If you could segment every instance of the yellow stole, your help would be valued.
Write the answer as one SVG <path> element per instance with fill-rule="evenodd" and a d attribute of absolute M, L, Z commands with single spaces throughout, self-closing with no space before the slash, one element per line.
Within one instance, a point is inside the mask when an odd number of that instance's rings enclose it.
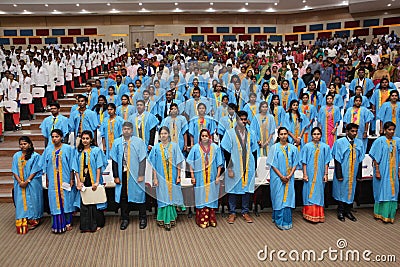
<path fill-rule="evenodd" d="M 268 127 L 268 118 L 266 115 L 262 117 L 261 116 L 263 115 L 260 115 L 260 119 L 259 117 L 261 123 L 260 125 L 260 129 L 261 141 L 263 145 L 266 141 L 268 136 L 269 136 Z M 261 156 L 267 156 L 268 152 L 268 145 L 265 149 L 261 149 Z"/>
<path fill-rule="evenodd" d="M 318 159 L 320 152 L 320 144 L 314 144 L 316 151 L 315 149 L 314 162 L 314 166 L 313 164 L 314 170 L 313 179 L 311 187 L 308 198 L 310 199 L 312 198 L 315 187 L 316 179 L 317 181 L 318 167 Z"/>
<path fill-rule="evenodd" d="M 281 145 L 280 148 L 282 152 L 284 155 L 285 159 L 286 171 L 286 175 L 289 175 L 291 171 L 291 166 L 289 164 L 288 153 L 290 152 L 290 148 L 288 145 L 288 151 L 287 153 L 285 147 Z M 288 181 L 285 186 L 284 194 L 283 198 L 283 202 L 286 202 L 289 188 L 289 185 L 290 181 Z"/>
<path fill-rule="evenodd" d="M 222 99 L 222 93 L 218 93 L 220 94 L 218 96 L 217 93 L 212 94 L 214 95 L 214 98 L 216 102 L 216 106 L 217 108 L 221 105 Z"/>
<path fill-rule="evenodd" d="M 396 141 L 394 140 L 390 141 L 387 139 L 386 141 L 390 152 L 389 159 L 389 176 L 391 187 L 391 191 L 393 197 L 395 195 L 395 191 L 396 167 L 397 169 L 396 160 Z"/>
<path fill-rule="evenodd" d="M 257 113 L 257 105 L 255 104 L 253 105 L 249 105 L 249 107 L 251 111 L 253 116 Z"/>
<path fill-rule="evenodd" d="M 251 136 L 249 132 L 247 132 L 247 142 L 246 147 L 247 151 L 246 156 L 246 169 L 244 169 L 242 157 L 242 153 L 243 149 L 240 142 L 238 137 L 236 133 L 236 140 L 238 148 L 239 155 L 240 161 L 240 169 L 242 184 L 242 188 L 246 187 L 248 182 L 248 172 L 250 157 L 250 149 L 251 151 L 250 142 L 250 138 Z"/>
<path fill-rule="evenodd" d="M 108 146 L 110 150 L 111 150 L 113 142 L 115 138 L 114 133 L 114 127 L 116 118 L 115 118 L 111 120 L 111 118 L 109 118 L 108 133 Z"/>
<path fill-rule="evenodd" d="M 83 129 L 83 123 L 85 115 L 86 114 L 82 113 L 80 120 L 78 131 L 79 134 L 82 133 Z"/>
<path fill-rule="evenodd" d="M 144 128 L 145 124 L 144 123 L 145 119 L 145 115 L 143 113 L 143 117 L 141 121 L 141 128 L 142 138 L 144 142 L 145 140 L 145 126 Z M 135 125 L 137 136 L 138 137 L 140 137 L 139 132 L 139 128 L 138 117 L 136 117 L 135 120 Z"/>
<path fill-rule="evenodd" d="M 288 102 L 287 104 L 289 95 L 289 90 L 286 91 L 282 90 L 282 105 L 284 108 L 285 109 L 286 109 Z"/>
<path fill-rule="evenodd" d="M 80 161 L 80 170 L 79 174 L 80 180 L 82 183 L 85 181 L 84 172 L 84 165 L 85 167 L 84 157 L 85 151 L 83 151 L 81 152 Z M 86 151 L 87 155 L 86 158 L 88 167 L 89 175 L 90 173 L 91 183 L 93 184 L 95 183 L 94 180 L 93 172 L 91 167 L 90 158 L 91 148 L 90 150 L 90 147 L 88 151 Z"/>
<path fill-rule="evenodd" d="M 164 175 L 167 184 L 170 200 L 172 200 L 172 190 L 173 176 L 172 178 L 173 173 L 172 168 L 173 164 L 172 159 L 173 161 L 172 148 L 172 144 L 170 143 L 168 143 L 167 147 L 168 155 L 168 159 L 166 158 L 165 153 L 165 149 L 163 145 L 161 143 L 160 146 L 161 154 L 163 167 Z"/>
<path fill-rule="evenodd" d="M 203 180 L 204 188 L 205 186 L 205 191 L 206 197 L 205 195 L 205 200 L 206 204 L 208 202 L 210 186 L 211 174 L 212 164 L 214 149 L 211 143 L 210 144 L 210 149 L 209 156 L 208 165 L 206 165 L 205 157 L 204 153 L 205 154 L 201 147 L 199 147 L 200 153 L 201 154 L 202 166 L 204 166 Z"/>
<path fill-rule="evenodd" d="M 274 117 L 276 126 L 278 126 L 278 106 L 274 106 Z"/>
<path fill-rule="evenodd" d="M 128 109 L 128 105 L 127 107 L 121 106 L 121 110 L 123 117 L 124 120 L 126 121 L 128 118 L 128 113 L 129 115 Z"/>
<path fill-rule="evenodd" d="M 295 83 L 293 78 L 292 80 L 292 83 L 294 87 L 294 92 L 295 90 L 296 95 L 298 95 L 298 83 L 299 83 L 297 78 Z"/>
<path fill-rule="evenodd" d="M 395 125 L 396 123 L 397 120 L 396 119 L 397 116 L 396 115 L 397 104 L 391 104 L 392 114 L 392 121 Z"/>
<path fill-rule="evenodd" d="M 100 108 L 99 115 L 100 119 L 99 117 L 100 121 L 100 125 L 103 121 L 104 119 L 104 113 L 103 108 Z"/>
<path fill-rule="evenodd" d="M 356 161 L 356 149 L 355 151 L 356 144 L 353 144 L 353 147 L 350 143 L 349 145 L 350 150 L 349 161 L 349 182 L 348 199 L 350 200 L 352 193 L 353 182 L 354 172 Z"/>
<path fill-rule="evenodd" d="M 388 98 L 390 93 L 389 90 L 387 90 L 386 95 L 382 95 L 382 92 L 379 88 L 379 108 L 381 107 L 384 102 L 386 102 L 386 101 Z"/>
<path fill-rule="evenodd" d="M 179 142 L 177 134 L 176 123 L 176 119 L 172 118 L 171 119 L 169 124 L 170 124 L 169 130 L 170 128 L 171 134 L 171 141 L 177 143 Z"/>
<path fill-rule="evenodd" d="M 62 151 L 60 147 L 60 152 L 59 152 L 57 157 L 56 152 L 55 148 L 52 153 L 52 163 L 53 167 L 54 181 L 56 200 L 56 204 L 58 209 L 60 209 L 61 208 L 59 196 L 58 198 L 58 194 L 59 189 L 58 182 L 58 176 L 60 179 L 60 184 L 62 184 L 63 175 L 62 170 Z M 62 189 L 60 190 L 61 194 L 61 201 L 64 202 L 64 190 Z M 58 156 L 58 169 L 56 166 L 56 162 Z"/>
<path fill-rule="evenodd" d="M 359 125 L 360 123 L 360 118 L 361 106 L 356 112 L 354 107 L 353 109 L 352 107 L 351 112 L 351 122 L 356 124 Z"/>
<path fill-rule="evenodd" d="M 24 171 L 25 165 L 26 167 L 27 162 L 24 155 L 21 155 L 18 162 L 19 176 L 22 182 L 25 182 Z M 22 200 L 23 198 L 24 211 L 27 211 L 27 205 L 26 192 L 26 188 L 21 188 Z"/>

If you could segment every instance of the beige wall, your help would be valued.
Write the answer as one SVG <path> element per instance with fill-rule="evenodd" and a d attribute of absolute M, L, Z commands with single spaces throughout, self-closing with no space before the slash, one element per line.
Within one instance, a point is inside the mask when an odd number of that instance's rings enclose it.
<path fill-rule="evenodd" d="M 155 38 L 166 40 L 171 40 L 177 38 L 187 40 L 191 37 L 183 33 L 186 26 L 246 26 L 277 26 L 277 34 L 287 34 L 292 32 L 294 25 L 305 25 L 332 22 L 356 20 L 361 20 L 361 26 L 363 19 L 391 17 L 400 15 L 400 10 L 391 10 L 384 14 L 382 10 L 378 13 L 360 13 L 352 14 L 348 13 L 346 8 L 341 9 L 285 15 L 274 15 L 273 13 L 255 14 L 167 14 L 136 15 L 128 16 L 124 15 L 86 16 L 50 16 L 46 17 L 16 16 L 8 17 L 4 16 L 0 17 L 0 34 L 5 29 L 10 29 L 67 28 L 77 28 L 94 27 L 98 29 L 98 36 L 93 36 L 90 38 L 102 39 L 106 41 L 123 38 L 130 48 L 130 43 L 134 36 L 130 36 L 130 26 L 154 26 L 154 34 Z M 395 25 L 391 29 L 400 32 L 399 26 Z M 111 36 L 114 34 L 128 34 L 128 36 Z M 157 36 L 158 33 L 165 36 Z M 34 20 L 34 28 L 32 25 Z"/>

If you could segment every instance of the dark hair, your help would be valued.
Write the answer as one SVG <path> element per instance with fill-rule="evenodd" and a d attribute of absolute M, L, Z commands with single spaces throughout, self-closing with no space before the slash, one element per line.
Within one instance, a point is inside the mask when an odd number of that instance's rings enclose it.
<path fill-rule="evenodd" d="M 354 95 L 354 100 L 353 100 L 355 103 L 356 99 L 360 99 L 362 103 L 362 96 L 358 95 L 357 95 L 355 97 Z"/>
<path fill-rule="evenodd" d="M 207 108 L 205 104 L 203 103 L 199 103 L 197 106 L 197 110 L 200 106 L 204 106 L 204 108 Z"/>
<path fill-rule="evenodd" d="M 274 117 L 275 116 L 274 112 L 275 104 L 273 104 L 273 100 L 276 99 L 278 99 L 280 101 L 279 95 L 273 95 L 270 102 L 270 107 L 271 113 Z M 279 105 L 280 104 L 276 105 L 279 106 Z"/>
<path fill-rule="evenodd" d="M 389 80 L 385 77 L 383 77 L 380 81 L 379 86 L 380 84 L 380 88 L 382 86 L 382 82 L 385 81 L 387 81 L 389 84 Z"/>
<path fill-rule="evenodd" d="M 346 131 L 350 131 L 352 129 L 358 129 L 359 127 L 360 126 L 354 123 L 350 123 L 346 125 Z"/>
<path fill-rule="evenodd" d="M 315 131 L 319 131 L 322 135 L 322 131 L 320 127 L 314 127 L 311 131 L 311 136 Z"/>
<path fill-rule="evenodd" d="M 85 99 L 85 102 L 89 101 L 88 100 L 87 96 L 83 95 L 84 94 L 79 94 L 77 97 L 78 101 L 80 99 Z"/>
<path fill-rule="evenodd" d="M 56 133 L 58 135 L 62 138 L 63 138 L 63 132 L 59 129 L 53 129 L 51 132 L 50 136 L 54 133 Z"/>
<path fill-rule="evenodd" d="M 328 96 L 332 97 L 334 99 L 335 98 L 335 94 L 331 93 L 328 93 L 326 96 L 326 100 Z"/>
<path fill-rule="evenodd" d="M 292 105 L 296 103 L 299 104 L 299 101 L 295 99 L 291 101 L 289 107 L 288 111 L 289 115 L 289 120 L 293 122 L 292 114 L 293 110 L 292 109 Z M 296 114 L 299 121 L 300 122 L 302 122 L 302 119 L 299 111 L 297 109 Z"/>
<path fill-rule="evenodd" d="M 386 121 L 388 122 L 385 122 L 383 126 L 384 130 L 386 130 L 390 127 L 392 127 L 392 126 L 396 128 L 396 124 L 391 121 Z"/>
<path fill-rule="evenodd" d="M 400 96 L 398 91 L 396 90 L 398 89 L 395 89 L 390 91 L 388 99 L 387 98 L 386 102 L 390 102 L 390 99 L 393 94 L 396 94 L 398 98 L 397 102 L 398 101 L 400 101 L 399 96 Z"/>
<path fill-rule="evenodd" d="M 121 96 L 121 100 L 122 102 L 122 98 L 125 97 L 128 99 L 128 103 L 130 106 L 131 102 L 130 104 L 130 99 L 128 95 L 125 94 Z"/>
<path fill-rule="evenodd" d="M 34 152 L 34 148 L 33 144 L 31 140 L 28 136 L 21 136 L 19 139 L 19 144 L 22 140 L 23 141 L 27 142 L 30 146 L 31 147 L 27 149 L 25 156 L 25 160 L 29 160 L 31 157 L 31 156 Z"/>
<path fill-rule="evenodd" d="M 237 112 L 237 114 L 239 118 L 243 116 L 247 116 L 245 117 L 248 118 L 248 113 L 246 111 L 242 110 L 241 110 Z"/>
<path fill-rule="evenodd" d="M 92 134 L 92 132 L 88 130 L 84 130 L 83 132 L 82 130 L 81 137 L 84 135 L 88 135 L 90 137 L 91 141 L 91 142 L 90 146 L 94 146 L 93 132 Z M 78 152 L 82 152 L 84 150 L 84 146 L 82 142 L 82 139 L 81 139 L 77 149 L 78 149 Z"/>
<path fill-rule="evenodd" d="M 107 109 L 110 107 L 115 110 L 116 110 L 117 107 L 116 106 L 114 103 L 108 103 L 107 105 Z"/>
<path fill-rule="evenodd" d="M 57 102 L 53 102 L 49 104 L 50 108 L 52 106 L 54 106 L 58 109 L 60 109 L 60 104 Z"/>
<path fill-rule="evenodd" d="M 268 103 L 265 101 L 263 101 L 259 103 L 259 113 L 261 109 L 261 105 L 262 106 L 266 104 L 268 108 Z"/>
<path fill-rule="evenodd" d="M 131 122 L 127 121 L 126 121 L 122 124 L 122 128 L 127 127 L 133 129 L 133 124 Z"/>
<path fill-rule="evenodd" d="M 223 101 L 226 97 L 229 101 L 229 97 L 227 95 L 225 95 L 223 96 L 222 97 L 221 101 Z"/>
<path fill-rule="evenodd" d="M 314 72 L 314 76 L 316 74 L 321 74 L 321 72 L 319 70 L 315 70 Z"/>
<path fill-rule="evenodd" d="M 275 142 L 275 143 L 279 143 L 280 142 L 279 133 L 283 130 L 287 131 L 288 133 L 288 129 L 285 127 L 279 127 L 277 131 L 277 138 Z"/>
<path fill-rule="evenodd" d="M 163 126 L 159 129 L 160 130 L 158 131 L 160 135 L 162 130 L 166 130 L 168 133 L 169 135 L 170 133 L 170 131 L 168 127 L 167 126 Z"/>
<path fill-rule="evenodd" d="M 145 101 L 143 100 L 138 100 L 136 101 L 136 105 L 139 103 L 143 103 L 141 104 L 145 105 Z"/>
<path fill-rule="evenodd" d="M 101 108 L 103 108 L 103 113 L 107 108 L 107 100 L 106 96 L 102 95 L 101 94 L 98 98 L 99 101 L 100 98 L 104 100 L 104 104 L 102 105 L 98 103 L 93 107 L 93 109 L 98 115 L 99 113 Z"/>

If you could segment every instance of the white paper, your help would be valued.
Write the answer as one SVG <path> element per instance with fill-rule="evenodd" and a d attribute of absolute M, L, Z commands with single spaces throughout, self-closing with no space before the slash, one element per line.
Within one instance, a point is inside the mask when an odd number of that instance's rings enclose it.
<path fill-rule="evenodd" d="M 63 182 L 62 185 L 62 189 L 69 191 L 71 191 L 71 187 L 69 183 L 65 182 Z"/>

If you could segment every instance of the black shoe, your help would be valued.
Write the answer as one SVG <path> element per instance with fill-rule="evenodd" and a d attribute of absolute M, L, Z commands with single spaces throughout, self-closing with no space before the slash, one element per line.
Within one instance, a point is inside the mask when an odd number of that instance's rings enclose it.
<path fill-rule="evenodd" d="M 128 226 L 129 222 L 128 220 L 122 220 L 120 227 L 120 230 L 126 230 Z"/>
<path fill-rule="evenodd" d="M 338 213 L 338 219 L 343 222 L 345 221 L 345 217 L 344 217 L 343 213 Z"/>
<path fill-rule="evenodd" d="M 349 219 L 354 222 L 358 221 L 357 220 L 351 212 L 349 212 L 344 215 Z"/>
<path fill-rule="evenodd" d="M 147 226 L 147 219 L 146 218 L 144 219 L 140 219 L 139 226 L 140 229 L 145 229 Z"/>

